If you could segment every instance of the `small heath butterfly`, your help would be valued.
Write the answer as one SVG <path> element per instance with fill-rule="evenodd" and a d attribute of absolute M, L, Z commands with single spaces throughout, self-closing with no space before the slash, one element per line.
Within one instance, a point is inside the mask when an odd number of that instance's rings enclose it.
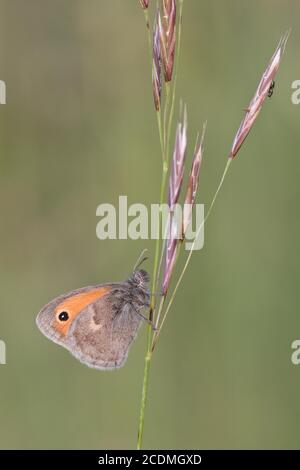
<path fill-rule="evenodd" d="M 134 271 L 126 281 L 118 283 L 103 284 L 81 288 L 62 295 L 49 302 L 39 313 L 36 320 L 37 325 L 43 334 L 56 343 L 68 349 L 71 354 L 88 366 L 102 370 L 107 370 L 121 367 L 126 361 L 130 346 L 137 334 L 141 321 L 148 320 L 141 312 L 143 308 L 149 307 L 149 276 L 146 271 L 138 269 Z"/>

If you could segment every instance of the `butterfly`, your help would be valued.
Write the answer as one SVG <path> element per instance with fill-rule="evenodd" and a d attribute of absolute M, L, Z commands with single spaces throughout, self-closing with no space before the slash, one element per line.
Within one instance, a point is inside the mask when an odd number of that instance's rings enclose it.
<path fill-rule="evenodd" d="M 147 272 L 136 268 L 126 281 L 84 287 L 59 296 L 44 306 L 37 316 L 36 323 L 41 332 L 49 339 L 65 348 L 80 361 L 90 367 L 102 370 L 114 369 L 123 366 L 127 358 L 130 346 L 137 334 L 140 325 L 143 320 L 149 321 L 142 313 L 143 308 L 148 308 L 150 303 L 149 276 Z"/>

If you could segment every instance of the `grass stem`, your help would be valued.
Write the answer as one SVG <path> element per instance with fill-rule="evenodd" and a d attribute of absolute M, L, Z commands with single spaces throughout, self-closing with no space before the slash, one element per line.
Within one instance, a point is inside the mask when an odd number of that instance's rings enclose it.
<path fill-rule="evenodd" d="M 161 108 L 157 113 L 157 120 L 162 156 L 162 171 L 160 193 L 160 205 L 164 202 L 164 198 L 168 171 L 169 149 L 169 143 L 174 111 L 174 106 L 176 87 L 176 78 L 172 90 L 170 83 L 166 83 L 166 97 L 164 107 L 163 121 L 162 123 Z M 149 324 L 147 334 L 147 345 L 145 359 L 143 381 L 139 420 L 138 436 L 137 445 L 137 449 L 141 449 L 142 447 L 145 419 L 145 412 L 147 400 L 149 379 L 150 367 L 152 356 L 152 349 L 153 329 L 151 324 Z M 158 220 L 158 232 L 156 241 L 151 292 L 151 297 L 149 315 L 149 320 L 153 323 L 156 307 L 155 292 L 157 281 L 159 258 L 161 243 L 161 215 Z M 148 10 L 145 10 L 145 18 L 148 35 L 149 50 L 151 63 L 152 65 L 152 44 L 150 30 Z M 183 0 L 180 0 L 180 6 L 179 39 L 181 36 L 181 31 L 182 9 Z M 179 56 L 180 42 L 179 40 L 178 46 L 177 61 Z M 171 107 L 169 111 L 170 103 L 170 97 L 172 91 Z M 175 64 L 176 68 L 175 72 L 177 76 L 178 65 Z M 162 308 L 164 302 L 161 302 L 160 308 Z"/>

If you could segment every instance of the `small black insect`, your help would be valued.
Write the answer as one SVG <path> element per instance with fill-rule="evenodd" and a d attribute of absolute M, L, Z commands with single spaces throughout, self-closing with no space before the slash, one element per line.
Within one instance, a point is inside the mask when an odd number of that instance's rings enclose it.
<path fill-rule="evenodd" d="M 270 99 L 273 94 L 275 85 L 275 81 L 273 79 L 270 86 L 270 87 L 268 91 L 268 96 Z"/>

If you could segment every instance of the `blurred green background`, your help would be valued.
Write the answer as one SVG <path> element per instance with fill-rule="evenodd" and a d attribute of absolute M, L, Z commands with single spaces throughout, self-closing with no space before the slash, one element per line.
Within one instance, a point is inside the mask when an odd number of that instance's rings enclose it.
<path fill-rule="evenodd" d="M 84 367 L 65 350 L 47 340 L 37 329 L 34 318 L 42 306 L 60 293 L 88 284 L 125 279 L 143 247 L 150 248 L 150 259 L 144 267 L 152 269 L 154 241 L 99 241 L 96 237 L 96 207 L 102 202 L 117 203 L 119 194 L 128 194 L 128 202 L 157 203 L 160 180 L 160 154 L 152 96 L 144 18 L 138 0 L 51 0 L 0 0 L 0 78 L 7 84 L 7 105 L 0 106 L 0 277 L 1 306 L 0 336 L 7 344 L 7 365 L 0 366 L 0 448 L 122 448 L 135 447 L 146 338 L 144 325 L 123 369 L 113 372 L 101 372 Z M 300 338 L 299 245 L 299 127 L 300 107 L 291 103 L 291 81 L 299 79 L 300 3 L 265 0 L 240 1 L 187 0 L 184 6 L 182 51 L 177 93 L 188 105 L 190 157 L 197 130 L 208 120 L 204 163 L 201 174 L 200 201 L 208 203 L 214 193 L 239 122 L 262 73 L 283 32 L 292 26 L 292 32 L 276 83 L 274 95 L 267 103 L 231 169 L 213 214 L 206 227 L 204 250 L 195 253 L 160 341 L 152 366 L 144 439 L 146 448 L 299 448 L 299 403 L 300 368 L 291 363 L 291 341 Z"/>

